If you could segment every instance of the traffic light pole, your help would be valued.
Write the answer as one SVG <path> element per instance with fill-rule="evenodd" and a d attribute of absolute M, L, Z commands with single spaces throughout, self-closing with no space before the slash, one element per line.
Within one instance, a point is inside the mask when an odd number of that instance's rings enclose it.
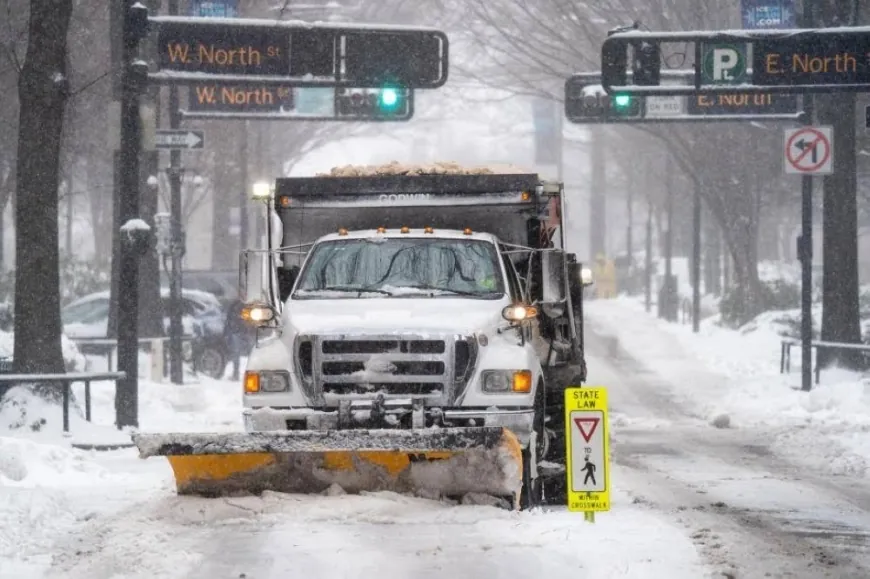
<path fill-rule="evenodd" d="M 182 237 L 182 197 L 181 192 L 183 169 L 181 162 L 181 150 L 173 148 L 170 152 L 170 165 L 168 171 L 170 191 L 171 237 L 170 307 L 169 315 L 170 319 L 169 335 L 170 339 L 170 379 L 173 384 L 183 384 L 182 321 L 182 259 L 184 247 Z M 169 120 L 171 129 L 179 129 L 181 122 L 178 88 L 175 84 L 169 86 Z M 169 0 L 168 9 L 170 15 L 179 15 L 179 0 Z"/>
<path fill-rule="evenodd" d="M 148 9 L 137 2 L 134 8 L 133 0 L 126 0 L 123 11 L 121 94 L 120 189 L 117 194 L 121 227 L 118 293 L 118 368 L 125 373 L 125 378 L 119 381 L 115 400 L 118 429 L 128 426 L 138 427 L 138 312 L 139 290 L 139 259 L 142 247 L 141 242 L 148 233 L 135 225 L 139 215 L 139 182 L 140 178 L 139 155 L 141 144 L 140 94 L 147 69 L 136 61 L 139 42 L 144 35 Z"/>

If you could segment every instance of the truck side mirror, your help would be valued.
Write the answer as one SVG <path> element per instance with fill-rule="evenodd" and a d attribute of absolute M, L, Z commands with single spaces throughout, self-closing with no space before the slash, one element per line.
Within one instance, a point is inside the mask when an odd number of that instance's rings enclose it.
<path fill-rule="evenodd" d="M 243 251 L 240 256 L 239 299 L 244 303 L 271 303 L 269 288 L 269 281 L 270 273 L 268 253 L 261 251 Z"/>
<path fill-rule="evenodd" d="M 567 296 L 566 255 L 563 251 L 557 250 L 540 251 L 542 280 L 542 294 L 541 303 L 547 305 L 560 305 L 566 302 Z"/>

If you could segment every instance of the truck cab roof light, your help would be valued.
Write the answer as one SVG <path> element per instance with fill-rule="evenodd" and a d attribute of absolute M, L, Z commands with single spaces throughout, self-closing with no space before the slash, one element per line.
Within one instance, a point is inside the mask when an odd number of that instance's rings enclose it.
<path fill-rule="evenodd" d="M 401 227 L 400 231 L 402 234 L 406 234 L 410 232 L 410 228 L 408 226 L 405 226 Z"/>
<path fill-rule="evenodd" d="M 291 204 L 291 198 L 287 196 L 281 196 L 279 201 L 281 206 L 284 207 L 289 207 Z"/>
<path fill-rule="evenodd" d="M 386 233 L 386 228 L 382 226 L 377 228 L 377 233 L 381 234 Z"/>
<path fill-rule="evenodd" d="M 427 234 L 432 234 L 434 233 L 434 229 L 432 227 L 428 226 L 427 225 L 424 229 L 424 233 Z"/>
<path fill-rule="evenodd" d="M 343 236 L 349 235 L 348 234 L 348 230 L 345 228 L 340 228 L 338 231 L 338 235 Z"/>
<path fill-rule="evenodd" d="M 473 233 L 471 228 L 466 227 L 463 231 L 464 235 L 470 235 Z"/>
<path fill-rule="evenodd" d="M 531 200 L 531 193 L 527 191 L 523 191 L 521 195 L 522 202 L 523 201 L 527 201 Z"/>

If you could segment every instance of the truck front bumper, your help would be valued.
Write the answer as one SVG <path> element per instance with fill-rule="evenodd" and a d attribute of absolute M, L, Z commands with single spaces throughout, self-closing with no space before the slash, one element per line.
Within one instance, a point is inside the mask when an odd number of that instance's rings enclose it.
<path fill-rule="evenodd" d="M 242 412 L 246 432 L 253 432 L 283 430 L 307 430 L 324 431 L 338 428 L 338 410 L 320 410 L 308 408 L 264 408 L 254 409 L 247 408 Z M 502 427 L 511 430 L 523 446 L 528 445 L 532 433 L 534 421 L 534 409 L 463 408 L 455 409 L 441 409 L 440 412 L 446 425 L 459 427 L 470 426 Z M 355 407 L 354 412 L 366 412 Z"/>

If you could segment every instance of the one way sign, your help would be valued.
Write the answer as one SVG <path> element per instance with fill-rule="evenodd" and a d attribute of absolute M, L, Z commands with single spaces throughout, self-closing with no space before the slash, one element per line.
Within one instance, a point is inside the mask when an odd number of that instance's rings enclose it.
<path fill-rule="evenodd" d="M 204 131 L 198 130 L 157 130 L 155 136 L 155 149 L 174 149 L 199 150 L 204 148 Z"/>

